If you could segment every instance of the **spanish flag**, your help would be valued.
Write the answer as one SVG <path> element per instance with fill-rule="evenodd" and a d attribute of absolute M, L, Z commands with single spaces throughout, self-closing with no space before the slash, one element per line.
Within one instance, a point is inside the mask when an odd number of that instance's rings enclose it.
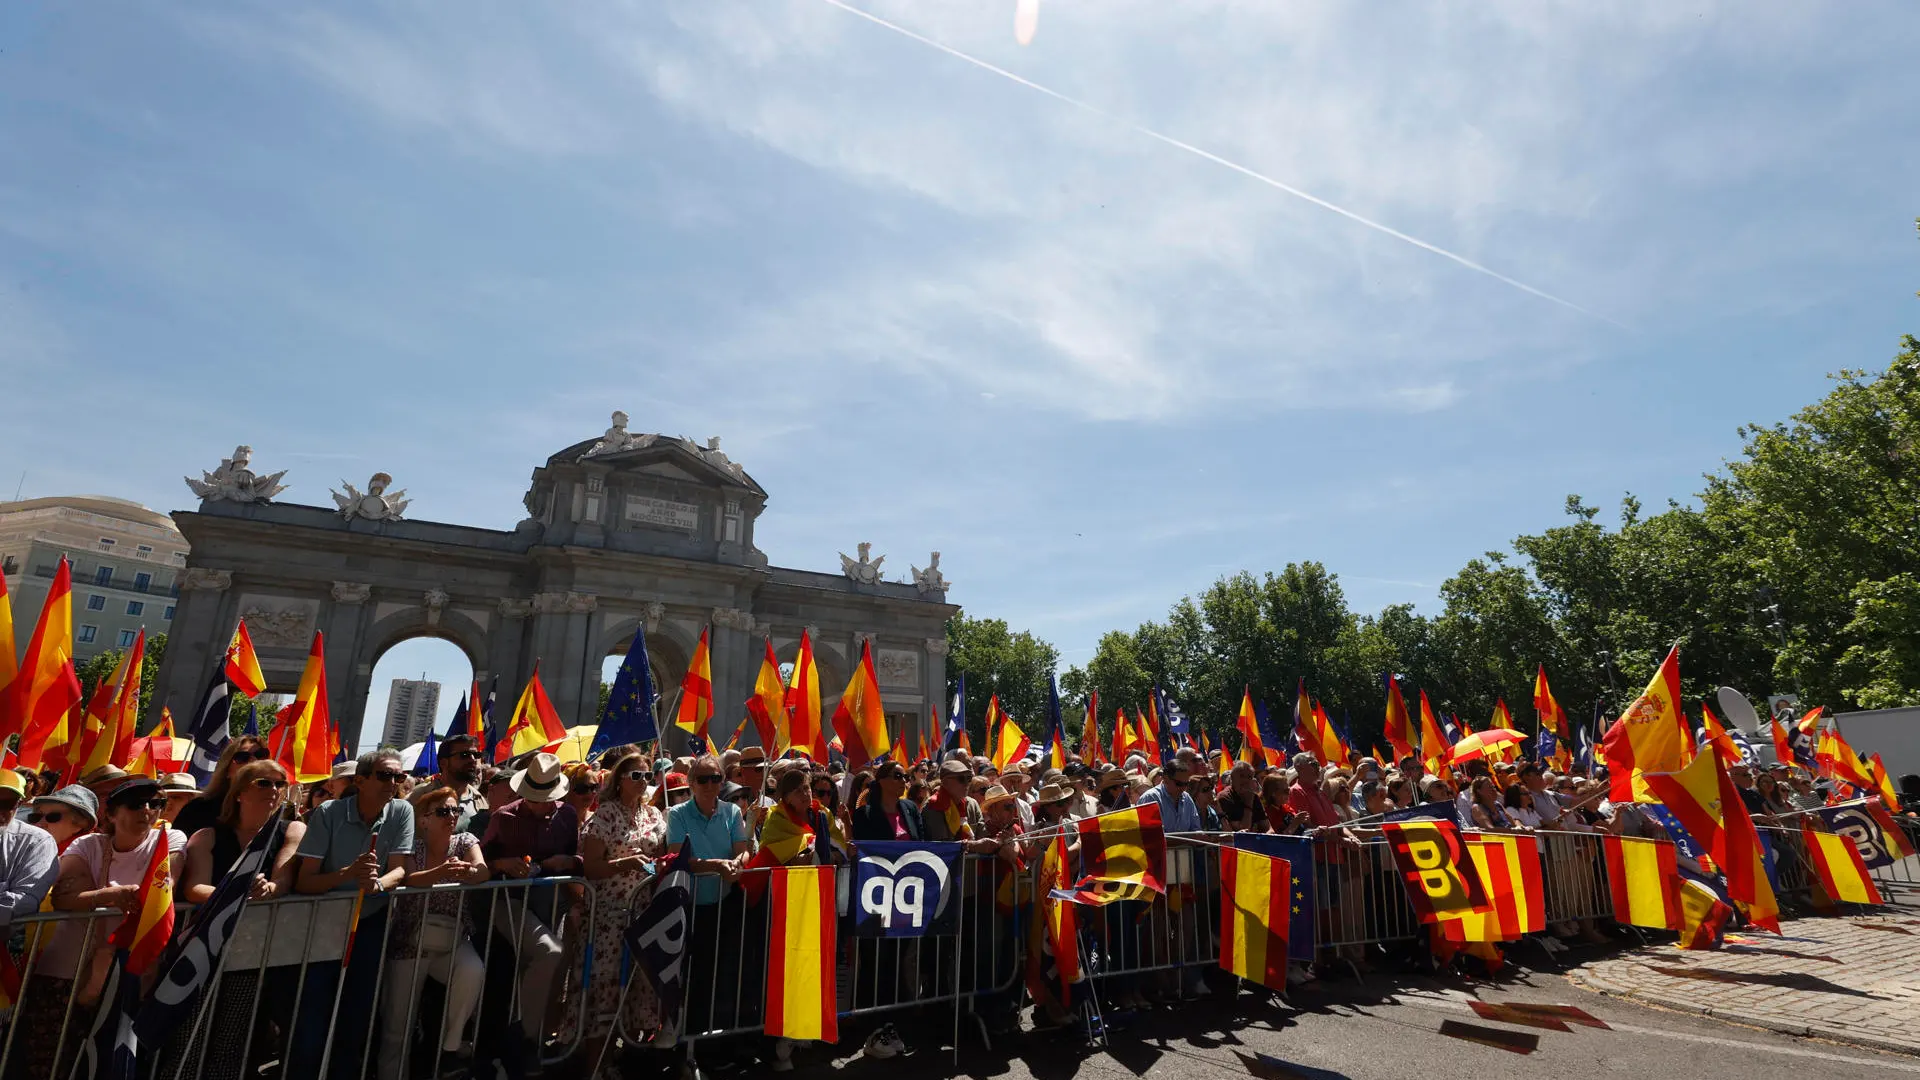
<path fill-rule="evenodd" d="M 1291 865 L 1285 860 L 1231 847 L 1219 850 L 1221 890 L 1219 965 L 1227 972 L 1277 991 L 1285 991 L 1288 954 L 1288 933 L 1291 922 Z"/>
<path fill-rule="evenodd" d="M 1382 823 L 1410 901 L 1420 921 L 1429 924 L 1471 913 L 1486 914 L 1494 910 L 1488 891 L 1466 847 L 1461 831 L 1450 821 L 1419 819 Z"/>
<path fill-rule="evenodd" d="M 265 690 L 266 684 L 250 634 L 243 619 L 238 622 L 225 655 L 224 666 L 224 676 L 236 689 L 250 697 L 258 696 Z"/>
<path fill-rule="evenodd" d="M 1682 925 L 1677 947 L 1684 950 L 1709 950 L 1719 948 L 1723 942 L 1725 925 L 1733 911 L 1707 883 L 1691 877 L 1683 877 L 1680 886 Z"/>
<path fill-rule="evenodd" d="M 1739 748 L 1723 725 L 1718 720 L 1708 703 L 1702 701 L 1703 729 L 1706 740 L 1723 763 L 1729 767 L 1741 763 L 1743 756 Z"/>
<path fill-rule="evenodd" d="M 1775 718 L 1769 718 L 1770 732 L 1776 755 L 1776 761 L 1786 764 L 1792 764 L 1795 760 L 1789 736 L 1784 726 Z"/>
<path fill-rule="evenodd" d="M 1139 735 L 1139 748 L 1147 757 L 1150 762 L 1162 762 L 1164 758 L 1160 738 L 1160 730 L 1157 712 L 1154 702 L 1155 694 L 1150 693 L 1147 709 L 1143 711 L 1136 710 L 1136 718 Z"/>
<path fill-rule="evenodd" d="M 1668 841 L 1608 835 L 1604 838 L 1604 850 L 1615 919 L 1619 923 L 1678 932 L 1682 926 L 1677 855 L 1674 844 Z"/>
<path fill-rule="evenodd" d="M 1345 767 L 1351 759 L 1351 751 L 1319 701 L 1315 700 L 1312 706 L 1315 725 L 1319 744 L 1328 756 L 1329 763 L 1337 767 Z"/>
<path fill-rule="evenodd" d="M 1692 737 L 1681 708 L 1678 648 L 1674 646 L 1642 694 L 1607 731 L 1602 742 L 1610 777 L 1610 799 L 1621 803 L 1636 800 L 1636 790 L 1645 791 L 1639 774 L 1650 772 L 1676 772 L 1691 761 Z"/>
<path fill-rule="evenodd" d="M 759 743 L 770 757 L 777 757 L 787 749 L 785 691 L 780 677 L 776 655 L 770 637 L 764 640 L 764 657 L 754 685 L 753 693 L 746 703 L 746 708 L 753 722 Z"/>
<path fill-rule="evenodd" d="M 1859 904 L 1882 905 L 1885 901 L 1869 875 L 1858 849 L 1852 840 L 1844 836 L 1815 830 L 1810 823 L 1803 820 L 1802 827 L 1809 858 L 1827 895 L 1837 901 Z"/>
<path fill-rule="evenodd" d="M 1243 699 L 1236 721 L 1236 726 L 1241 734 L 1240 760 L 1259 766 L 1268 765 L 1266 750 L 1258 732 L 1257 716 L 1250 694 L 1250 686 L 1243 689 Z"/>
<path fill-rule="evenodd" d="M 777 866 L 771 870 L 767 997 L 764 1032 L 771 1037 L 830 1042 L 837 1041 L 836 975 L 837 931 L 834 866 Z"/>
<path fill-rule="evenodd" d="M 991 696 L 986 721 L 989 744 L 990 758 L 995 769 L 1002 772 L 1014 762 L 1023 760 L 1031 749 L 1031 741 L 1024 731 L 1000 708 L 997 695 Z"/>
<path fill-rule="evenodd" d="M 697 744 L 703 746 L 708 742 L 710 721 L 714 710 L 709 640 L 710 629 L 704 627 L 688 668 L 681 682 L 681 693 L 676 712 L 675 726 L 689 733 Z"/>
<path fill-rule="evenodd" d="M 1537 838 L 1528 835 L 1478 834 L 1467 837 L 1467 845 L 1476 869 L 1491 896 L 1493 912 L 1469 913 L 1442 922 L 1446 939 L 1456 942 L 1488 942 L 1513 940 L 1545 929 L 1544 888 Z"/>
<path fill-rule="evenodd" d="M 1888 772 L 1879 754 L 1875 751 L 1868 759 L 1869 771 L 1874 781 L 1873 789 L 1880 795 L 1884 806 L 1900 806 L 1899 797 Z"/>
<path fill-rule="evenodd" d="M 279 711 L 272 749 L 275 758 L 302 784 L 328 780 L 332 769 L 332 727 L 325 669 L 324 640 L 322 632 L 316 630 L 296 692 L 294 701 Z"/>
<path fill-rule="evenodd" d="M 890 755 L 893 749 L 871 653 L 871 641 L 863 641 L 860 660 L 837 705 L 833 720 L 834 729 L 845 738 L 848 769 L 857 770 L 868 762 Z"/>
<path fill-rule="evenodd" d="M 1882 832 L 1882 843 L 1887 852 L 1897 861 L 1915 855 L 1915 849 L 1906 837 L 1904 831 L 1887 809 L 1888 805 L 1899 805 L 1897 800 L 1890 804 L 1870 798 L 1865 802 L 1865 810 Z"/>
<path fill-rule="evenodd" d="M 805 753 L 813 761 L 824 764 L 828 759 L 828 744 L 823 724 L 817 668 L 809 633 L 803 629 L 799 649 L 785 695 L 785 705 L 789 718 L 788 738 L 792 747 Z"/>
<path fill-rule="evenodd" d="M 1076 888 L 1081 894 L 1099 894 L 1111 899 L 1136 898 L 1142 893 L 1166 893 L 1165 840 L 1158 804 L 1149 802 L 1136 807 L 1083 819 L 1075 823 L 1080 839 L 1083 876 Z M 1080 902 L 1102 903 L 1104 899 L 1081 896 Z"/>
<path fill-rule="evenodd" d="M 1034 890 L 1035 913 L 1028 926 L 1026 980 L 1028 992 L 1036 1002 L 1054 1001 L 1063 1009 L 1071 1005 L 1071 985 L 1080 980 L 1077 931 L 1078 915 L 1074 904 L 1057 898 L 1053 892 L 1066 884 L 1069 863 L 1066 836 L 1062 833 L 1046 843 Z"/>
<path fill-rule="evenodd" d="M 1098 691 L 1090 690 L 1086 706 L 1080 745 L 1080 752 L 1085 762 L 1091 764 L 1103 763 L 1104 759 L 1103 749 L 1100 744 L 1097 723 Z"/>
<path fill-rule="evenodd" d="M 114 705 L 125 682 L 134 653 L 130 651 L 122 654 L 111 676 L 98 682 L 85 708 L 79 736 L 69 756 L 70 769 L 69 783 L 91 769 L 109 764 L 124 765 L 127 759 L 113 757 L 118 740 L 118 713 Z"/>
<path fill-rule="evenodd" d="M 500 760 L 504 761 L 523 754 L 549 749 L 567 737 L 565 728 L 540 679 L 537 662 L 510 719 L 496 752 Z"/>
<path fill-rule="evenodd" d="M 1385 715 L 1385 734 L 1397 763 L 1414 754 L 1413 745 L 1415 738 L 1412 722 L 1397 680 L 1390 673 L 1385 676 L 1387 688 L 1387 701 Z"/>
<path fill-rule="evenodd" d="M 17 655 L 10 600 L 7 591 L 4 574 L 0 574 L 0 734 L 8 731 L 7 723 L 11 719 L 7 700 L 17 669 Z"/>
<path fill-rule="evenodd" d="M 1124 764 L 1132 744 L 1131 731 L 1124 707 L 1117 709 L 1112 738 L 1111 762 L 1116 765 Z"/>
<path fill-rule="evenodd" d="M 1447 762 L 1451 747 L 1433 711 L 1426 692 L 1423 688 L 1420 692 L 1421 755 L 1425 768 L 1430 772 L 1438 772 L 1441 766 Z"/>
<path fill-rule="evenodd" d="M 17 750 L 17 767 L 23 771 L 38 770 L 46 746 L 65 743 L 67 716 L 82 699 L 82 689 L 74 669 L 70 563 L 62 556 L 23 659 L 9 686 L 8 701 L 0 703 L 0 741 L 16 733 L 21 736 Z"/>
<path fill-rule="evenodd" d="M 1538 668 L 1533 693 L 1533 700 L 1537 715 L 1539 728 L 1553 732 L 1558 740 L 1563 744 L 1569 741 L 1569 733 L 1565 711 L 1558 703 L 1551 690 L 1543 663 Z"/>
<path fill-rule="evenodd" d="M 154 850 L 138 890 L 136 904 L 128 913 L 111 939 L 112 948 L 128 950 L 127 972 L 132 975 L 144 975 L 158 959 L 171 936 L 174 922 L 173 899 L 170 886 L 170 851 L 166 831 L 160 830 L 152 836 Z"/>
<path fill-rule="evenodd" d="M 1831 727 L 1820 734 L 1816 756 L 1816 763 L 1825 775 L 1870 791 L 1876 789 L 1878 785 L 1868 766 L 1840 733 L 1837 727 Z"/>
<path fill-rule="evenodd" d="M 1305 689 L 1304 677 L 1298 681 L 1296 697 L 1293 713 L 1295 738 L 1302 750 L 1311 753 L 1323 766 L 1329 762 L 1329 749 L 1323 746 L 1317 725 L 1312 702 Z"/>

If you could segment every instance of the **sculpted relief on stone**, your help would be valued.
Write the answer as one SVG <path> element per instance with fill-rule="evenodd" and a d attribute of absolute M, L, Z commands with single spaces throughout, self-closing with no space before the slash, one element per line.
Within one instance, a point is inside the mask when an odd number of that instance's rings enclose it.
<path fill-rule="evenodd" d="M 875 670 L 880 684 L 884 687 L 916 689 L 921 685 L 921 664 L 919 654 L 909 650 L 883 649 L 875 651 Z"/>
<path fill-rule="evenodd" d="M 307 647 L 311 640 L 316 608 L 308 603 L 283 599 L 249 597 L 242 602 L 240 614 L 257 646 L 295 649 Z"/>

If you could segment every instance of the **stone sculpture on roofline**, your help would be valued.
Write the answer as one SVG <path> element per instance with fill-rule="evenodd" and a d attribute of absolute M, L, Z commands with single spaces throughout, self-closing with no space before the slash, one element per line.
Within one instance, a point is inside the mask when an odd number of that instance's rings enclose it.
<path fill-rule="evenodd" d="M 197 497 L 206 502 L 225 501 L 240 503 L 266 503 L 287 488 L 278 482 L 285 474 L 285 470 L 264 476 L 256 475 L 250 468 L 251 446 L 241 445 L 236 448 L 232 456 L 223 460 L 215 470 L 204 472 L 200 481 L 184 476 L 184 481 Z"/>

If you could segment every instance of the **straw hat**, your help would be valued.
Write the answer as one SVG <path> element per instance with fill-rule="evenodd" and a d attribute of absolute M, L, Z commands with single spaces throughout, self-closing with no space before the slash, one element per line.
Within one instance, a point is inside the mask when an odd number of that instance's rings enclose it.
<path fill-rule="evenodd" d="M 190 773 L 175 773 L 164 776 L 160 781 L 161 792 L 171 793 L 180 792 L 198 793 L 200 789 L 196 780 Z"/>
<path fill-rule="evenodd" d="M 112 783 L 126 779 L 129 775 L 125 770 L 110 764 L 99 766 L 84 773 L 79 779 L 79 783 L 90 788 L 98 785 Z"/>
<path fill-rule="evenodd" d="M 1071 800 L 1077 794 L 1070 788 L 1061 784 L 1047 784 L 1041 788 L 1036 797 L 1035 802 L 1040 805 L 1047 805 Z"/>
<path fill-rule="evenodd" d="M 1096 791 L 1103 792 L 1114 787 L 1125 786 L 1128 782 L 1128 774 L 1119 767 L 1109 765 L 1099 772 Z"/>
<path fill-rule="evenodd" d="M 988 788 L 983 794 L 980 800 L 980 805 L 983 813 L 1001 802 L 1012 801 L 1016 799 L 1015 795 L 999 785 L 995 785 Z"/>
<path fill-rule="evenodd" d="M 559 758 L 551 754 L 542 752 L 534 755 L 527 767 L 514 775 L 511 785 L 513 792 L 525 801 L 538 803 L 557 800 L 564 797 L 568 790 L 568 781 Z"/>

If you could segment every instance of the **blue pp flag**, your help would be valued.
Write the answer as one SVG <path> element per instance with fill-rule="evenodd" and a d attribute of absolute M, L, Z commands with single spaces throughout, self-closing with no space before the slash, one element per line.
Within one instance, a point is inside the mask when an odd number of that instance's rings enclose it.
<path fill-rule="evenodd" d="M 962 673 L 958 675 L 940 748 L 942 755 L 954 746 L 960 733 L 965 730 L 965 677 Z"/>
<path fill-rule="evenodd" d="M 856 935 L 864 937 L 911 937 L 952 932 L 957 923 L 958 904 L 953 903 L 954 886 L 962 845 L 956 842 L 866 842 L 860 843 L 851 901 Z"/>
<path fill-rule="evenodd" d="M 1182 744 L 1192 745 L 1191 725 L 1188 717 L 1168 695 L 1160 691 L 1160 710 L 1168 731 Z"/>
<path fill-rule="evenodd" d="M 654 715 L 655 693 L 644 636 L 644 627 L 636 627 L 633 642 L 617 673 L 606 708 L 590 750 L 590 756 L 617 745 L 650 743 L 660 737 Z"/>
<path fill-rule="evenodd" d="M 1860 853 L 1864 866 L 1870 870 L 1892 865 L 1896 860 L 1888 848 L 1880 826 L 1868 813 L 1863 802 L 1818 808 L 1817 812 L 1830 832 L 1847 837 Z"/>
<path fill-rule="evenodd" d="M 1233 843 L 1239 849 L 1286 860 L 1290 866 L 1291 884 L 1289 935 L 1289 959 L 1308 961 L 1314 960 L 1316 919 L 1316 889 L 1313 839 L 1308 837 L 1242 832 L 1233 834 Z"/>

